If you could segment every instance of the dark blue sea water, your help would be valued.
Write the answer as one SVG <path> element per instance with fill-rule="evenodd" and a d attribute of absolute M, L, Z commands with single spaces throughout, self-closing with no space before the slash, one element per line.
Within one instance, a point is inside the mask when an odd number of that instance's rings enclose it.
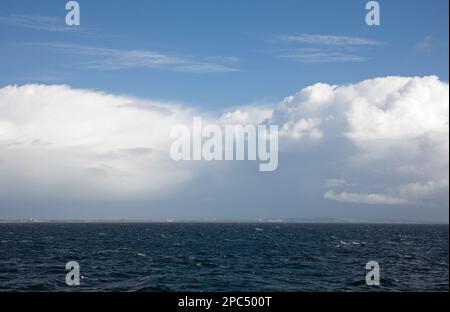
<path fill-rule="evenodd" d="M 7 291 L 449 291 L 449 246 L 448 225 L 388 225 L 366 224 L 271 224 L 264 223 L 244 224 L 174 223 L 112 223 L 77 224 L 62 223 L 58 224 L 0 224 L 0 291 Z M 79 261 L 82 277 L 80 286 L 66 286 L 65 281 L 65 263 L 72 260 Z M 365 285 L 366 263 L 371 260 L 378 261 L 381 269 L 381 285 L 377 287 Z"/>

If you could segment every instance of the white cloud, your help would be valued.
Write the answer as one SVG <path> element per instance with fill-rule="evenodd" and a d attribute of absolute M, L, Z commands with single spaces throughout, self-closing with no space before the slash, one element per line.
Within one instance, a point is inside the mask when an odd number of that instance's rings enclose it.
<path fill-rule="evenodd" d="M 286 43 L 292 45 L 301 45 L 298 48 L 282 49 L 280 56 L 284 58 L 293 60 L 299 62 L 313 64 L 315 63 L 358 62 L 368 61 L 369 57 L 358 54 L 362 48 L 371 48 L 383 45 L 386 43 L 367 38 L 347 36 L 308 34 L 301 34 L 299 35 L 286 35 L 278 36 L 276 42 Z"/>
<path fill-rule="evenodd" d="M 280 130 L 280 135 L 290 137 L 295 139 L 299 139 L 305 136 L 307 136 L 313 139 L 318 139 L 322 138 L 323 134 L 318 128 L 321 122 L 319 119 L 307 118 L 303 118 L 298 120 L 290 120 L 285 122 L 282 126 Z"/>
<path fill-rule="evenodd" d="M 366 57 L 346 52 L 321 49 L 297 49 L 295 50 L 286 51 L 283 55 L 282 53 L 282 57 L 293 60 L 303 63 L 321 63 L 344 62 L 361 62 L 369 59 Z"/>
<path fill-rule="evenodd" d="M 219 119 L 219 123 L 222 125 L 231 124 L 238 124 L 242 125 L 253 124 L 262 124 L 271 118 L 273 113 L 273 109 L 269 107 L 253 106 L 246 106 L 248 107 L 243 107 L 228 111 L 222 114 Z"/>
<path fill-rule="evenodd" d="M 323 45 L 346 46 L 370 46 L 383 44 L 384 43 L 371 39 L 358 37 L 344 36 L 330 35 L 308 34 L 301 34 L 299 35 L 286 35 L 280 36 L 281 40 L 289 42 L 298 43 L 317 45 Z"/>
<path fill-rule="evenodd" d="M 368 193 L 370 194 L 364 193 L 352 193 L 344 192 L 336 193 L 333 191 L 327 191 L 324 195 L 325 198 L 341 202 L 357 204 L 385 204 L 390 205 L 405 204 L 408 202 L 401 198 L 392 197 L 384 194 Z"/>
<path fill-rule="evenodd" d="M 447 180 L 442 180 L 440 181 L 428 181 L 424 183 L 417 182 L 400 185 L 397 189 L 389 191 L 393 194 L 373 193 L 362 193 L 342 192 L 328 191 L 324 194 L 324 198 L 346 203 L 367 204 L 403 205 L 406 204 L 416 204 L 424 200 L 429 199 L 430 196 L 437 194 L 440 192 L 448 193 L 449 181 Z M 335 188 L 341 185 L 329 185 L 330 187 Z"/>
<path fill-rule="evenodd" d="M 185 57 L 173 55 L 169 53 L 147 50 L 130 50 L 98 47 L 72 44 L 50 43 L 40 44 L 32 44 L 36 47 L 41 47 L 57 53 L 64 53 L 66 56 L 79 57 L 83 56 L 82 61 L 78 62 L 79 66 L 90 69 L 101 70 L 116 70 L 132 68 L 141 68 L 162 69 L 171 71 L 197 73 L 227 73 L 241 71 L 237 68 L 229 65 L 231 59 L 233 63 L 237 63 L 237 58 L 229 58 L 221 57 L 204 59 L 193 59 Z"/>
<path fill-rule="evenodd" d="M 339 86 L 319 83 L 303 89 L 296 94 L 285 98 L 274 111 L 272 121 L 280 124 L 283 135 L 302 142 L 312 130 L 321 134 L 315 137 L 331 145 L 338 140 L 348 140 L 356 149 L 346 159 L 336 160 L 342 167 L 338 169 L 348 178 L 359 183 L 349 183 L 344 179 L 331 177 L 326 183 L 328 190 L 325 194 L 324 198 L 342 202 L 374 204 L 404 204 L 423 203 L 448 192 L 449 106 L 449 88 L 447 83 L 441 82 L 436 76 L 422 77 L 388 77 L 372 79 L 355 84 Z M 332 146 L 336 151 L 329 151 L 338 155 L 340 146 Z"/>
<path fill-rule="evenodd" d="M 309 185 L 314 179 L 323 178 L 321 186 L 307 192 L 319 202 L 325 198 L 330 206 L 335 201 L 347 203 L 406 206 L 411 204 L 424 206 L 437 205 L 448 202 L 449 90 L 448 84 L 432 77 L 388 77 L 372 79 L 349 85 L 332 85 L 320 83 L 307 87 L 273 106 L 251 106 L 235 108 L 221 114 L 204 116 L 205 122 L 240 124 L 272 123 L 280 125 L 280 166 L 275 176 L 258 176 L 264 187 L 278 189 L 280 183 L 289 190 L 292 184 Z M 232 193 L 234 182 L 250 178 L 238 162 L 228 163 L 215 162 L 204 166 L 200 163 L 176 163 L 169 159 L 170 129 L 175 124 L 192 124 L 192 116 L 202 114 L 174 104 L 150 101 L 63 86 L 27 85 L 21 87 L 10 86 L 0 89 L 0 194 L 19 197 L 25 194 L 95 199 L 108 198 L 154 198 L 182 188 L 195 197 L 204 197 L 204 190 L 196 189 L 195 179 L 208 181 L 215 176 L 223 186 L 222 192 L 233 198 L 238 195 Z M 255 189 L 254 198 L 277 195 Z M 299 202 L 296 192 L 286 194 L 290 204 Z M 294 182 L 289 174 L 307 169 L 308 174 L 296 174 Z M 440 214 L 445 214 L 449 207 L 444 207 Z M 250 172 L 255 172 L 254 166 L 248 166 Z M 309 158 L 302 158 L 302 153 L 307 153 Z M 310 141 L 315 144 L 303 144 Z"/>
<path fill-rule="evenodd" d="M 172 187 L 185 180 L 190 175 L 181 168 L 175 166 L 166 153 L 170 138 L 165 135 L 174 124 L 185 122 L 184 118 L 189 115 L 188 111 L 172 104 L 147 101 L 84 90 L 78 90 L 62 86 L 26 85 L 21 87 L 11 86 L 0 89 L 0 153 L 2 160 L 0 167 L 0 188 L 2 193 L 18 193 L 29 187 L 28 191 L 42 196 L 49 195 L 96 198 L 103 197 L 139 196 L 154 195 Z"/>
<path fill-rule="evenodd" d="M 449 192 L 441 186 L 448 181 L 449 111 L 449 88 L 447 83 L 441 82 L 436 76 L 422 77 L 388 77 L 373 79 L 350 85 L 336 86 L 321 83 L 305 88 L 295 95 L 286 98 L 274 111 L 274 119 L 285 127 L 307 120 L 314 120 L 314 123 L 302 123 L 309 126 L 300 129 L 313 128 L 320 132 L 325 140 L 329 136 L 331 140 L 345 138 L 358 149 L 348 159 L 343 171 L 352 178 L 363 178 L 359 186 L 348 185 L 346 191 L 336 192 L 333 189 L 326 193 L 325 198 L 343 202 L 396 204 L 417 202 L 426 197 L 425 190 L 436 187 L 441 192 Z M 372 185 L 371 178 L 386 175 L 386 181 Z M 302 138 L 301 132 L 284 132 L 297 139 Z M 394 182 L 396 179 L 405 183 Z M 379 191 L 371 192 L 371 188 Z M 411 188 L 416 190 L 408 192 Z"/>
<path fill-rule="evenodd" d="M 353 142 L 361 147 L 378 146 L 377 142 L 383 141 L 380 145 L 384 145 L 388 141 L 397 141 L 412 140 L 430 135 L 434 138 L 440 134 L 448 134 L 448 120 L 449 108 L 446 104 L 448 100 L 448 84 L 441 82 L 435 75 L 421 78 L 389 77 L 372 79 L 355 84 L 339 86 L 320 83 L 305 88 L 293 96 L 286 97 L 277 107 L 274 111 L 274 120 L 284 124 L 306 120 L 315 120 L 314 125 L 339 123 L 340 133 L 346 136 Z"/>
<path fill-rule="evenodd" d="M 368 81 L 345 89 L 342 96 L 346 97 L 350 103 L 347 118 L 350 126 L 349 137 L 358 142 L 367 142 L 379 140 L 404 140 L 413 139 L 431 133 L 448 133 L 448 123 L 449 105 L 443 105 L 448 99 L 448 84 L 440 83 L 436 77 L 431 76 L 423 78 L 403 78 L 393 77 Z M 373 93 L 368 97 L 368 92 Z"/>
<path fill-rule="evenodd" d="M 64 20 L 64 16 L 60 17 L 46 16 L 36 15 L 14 14 L 10 15 L 6 15 L 0 16 L 0 24 L 19 27 L 29 28 L 39 30 L 52 31 L 54 32 L 71 31 L 75 29 L 66 25 Z"/>

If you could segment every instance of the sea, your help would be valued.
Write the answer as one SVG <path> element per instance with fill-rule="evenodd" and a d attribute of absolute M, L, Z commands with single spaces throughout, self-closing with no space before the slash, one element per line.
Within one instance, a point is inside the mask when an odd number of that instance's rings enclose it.
<path fill-rule="evenodd" d="M 401 224 L 327 224 L 293 223 L 186 223 L 168 222 L 154 223 L 82 223 L 0 223 L 0 291 L 46 292 L 61 291 L 139 292 L 204 291 L 308 292 L 425 291 L 449 291 L 449 225 Z M 66 285 L 66 275 L 72 271 L 65 268 L 69 260 L 79 263 L 80 285 Z M 379 267 L 380 285 L 367 285 L 366 276 L 374 267 L 365 268 L 369 261 L 376 261 Z"/>

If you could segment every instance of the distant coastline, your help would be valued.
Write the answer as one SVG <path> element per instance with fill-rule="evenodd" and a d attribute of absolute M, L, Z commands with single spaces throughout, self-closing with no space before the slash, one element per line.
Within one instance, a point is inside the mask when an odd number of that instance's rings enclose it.
<path fill-rule="evenodd" d="M 46 224 L 69 223 L 78 223 L 82 224 L 95 223 L 213 223 L 221 224 L 226 223 L 238 223 L 247 224 L 251 223 L 260 224 L 272 224 L 276 223 L 281 224 L 362 224 L 400 224 L 449 225 L 449 222 L 426 221 L 416 220 L 389 220 L 373 219 L 369 220 L 351 219 L 318 218 L 308 218 L 270 219 L 188 219 L 157 219 L 153 220 L 125 219 L 61 219 L 39 219 L 31 218 L 29 219 L 1 219 L 0 224 Z"/>

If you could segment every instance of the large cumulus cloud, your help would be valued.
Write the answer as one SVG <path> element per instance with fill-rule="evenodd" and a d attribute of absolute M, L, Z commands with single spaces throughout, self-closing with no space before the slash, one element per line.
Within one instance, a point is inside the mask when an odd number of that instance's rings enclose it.
<path fill-rule="evenodd" d="M 303 89 L 295 95 L 288 97 L 275 109 L 273 119 L 282 125 L 282 133 L 294 138 L 319 139 L 323 136 L 343 137 L 354 145 L 357 149 L 342 169 L 342 177 L 329 177 L 352 180 L 351 184 L 341 185 L 325 192 L 325 198 L 350 203 L 385 204 L 409 204 L 428 199 L 437 193 L 448 193 L 449 109 L 449 88 L 447 83 L 442 82 L 435 76 L 428 77 L 387 77 L 368 80 L 355 84 L 340 86 L 319 83 Z M 359 181 L 357 186 L 354 181 Z"/>
<path fill-rule="evenodd" d="M 192 216 L 202 215 L 202 206 L 218 206 L 224 211 L 226 207 L 215 202 L 232 198 L 237 206 L 247 206 L 250 212 L 246 216 L 270 215 L 284 217 L 288 213 L 273 206 L 274 197 L 283 207 L 290 206 L 289 216 L 302 215 L 302 209 L 306 209 L 306 199 L 300 195 L 303 188 L 307 193 L 309 209 L 316 207 L 317 215 L 330 214 L 319 209 L 343 205 L 416 206 L 425 211 L 428 207 L 441 216 L 448 216 L 448 206 L 449 94 L 448 84 L 434 76 L 424 77 L 383 77 L 346 85 L 332 85 L 320 83 L 307 87 L 273 105 L 240 107 L 215 115 L 208 114 L 205 121 L 220 124 L 278 124 L 280 129 L 280 154 L 279 171 L 272 173 L 256 173 L 256 167 L 248 162 L 214 162 L 207 165 L 202 162 L 174 162 L 169 158 L 170 130 L 175 124 L 191 124 L 193 116 L 203 114 L 184 106 L 61 86 L 34 85 L 8 86 L 0 89 L 0 196 L 12 200 L 25 197 L 95 200 L 110 199 L 130 200 L 138 198 L 149 201 L 160 197 L 161 203 L 177 206 L 191 201 Z M 246 188 L 247 196 L 255 203 L 253 208 L 240 195 L 239 181 L 251 181 L 255 186 Z M 205 191 L 204 185 L 212 186 L 221 185 L 215 190 Z M 222 196 L 214 193 L 217 189 L 228 196 Z M 177 192 L 185 197 L 171 196 Z M 262 187 L 273 192 L 261 192 Z"/>
<path fill-rule="evenodd" d="M 0 193 L 19 196 L 23 194 L 38 196 L 85 198 L 136 196 L 161 193 L 185 180 L 189 173 L 175 166 L 168 157 L 167 153 L 169 138 L 167 134 L 173 125 L 184 121 L 189 112 L 172 104 L 143 101 L 129 97 L 117 96 L 86 90 L 78 90 L 65 86 L 25 85 L 20 87 L 10 86 L 0 89 Z"/>

